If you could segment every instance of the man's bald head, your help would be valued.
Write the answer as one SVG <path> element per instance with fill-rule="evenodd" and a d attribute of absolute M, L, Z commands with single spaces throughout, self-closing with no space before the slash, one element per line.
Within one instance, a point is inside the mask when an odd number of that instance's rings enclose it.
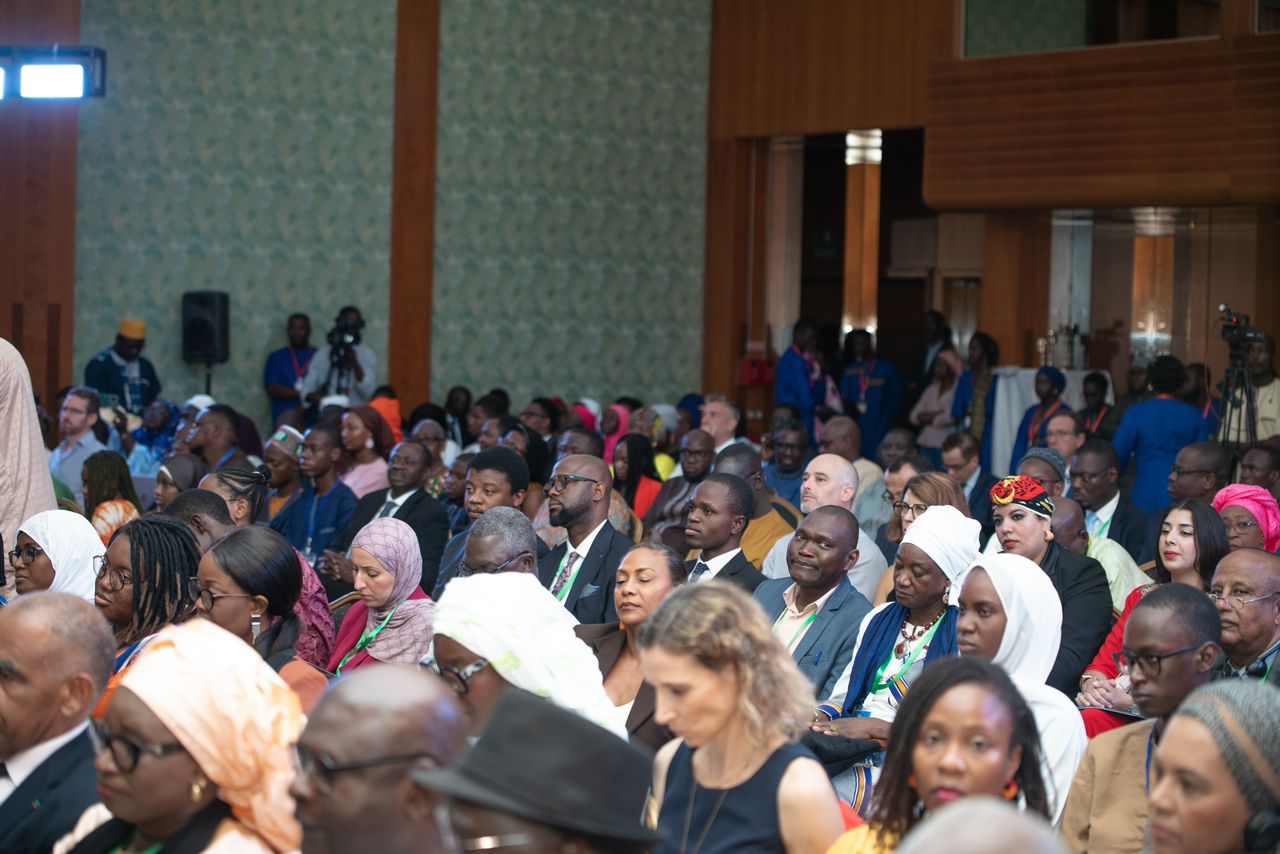
<path fill-rule="evenodd" d="M 77 727 L 87 718 L 111 675 L 114 657 L 114 640 L 109 626 L 93 604 L 64 593 L 42 592 L 25 595 L 11 605 L 0 609 L 0 673 L 8 686 L 0 692 L 0 761 Z"/>
<path fill-rule="evenodd" d="M 859 484 L 859 475 L 850 461 L 836 454 L 824 453 L 814 458 L 806 467 L 802 477 L 801 498 L 801 511 L 808 513 L 821 506 L 834 505 L 852 511 Z"/>
<path fill-rule="evenodd" d="M 1054 537 L 1063 548 L 1080 555 L 1087 555 L 1088 539 L 1083 510 L 1079 503 L 1069 498 L 1059 496 L 1053 499 L 1054 509 L 1051 522 L 1051 529 Z"/>
<path fill-rule="evenodd" d="M 819 450 L 824 454 L 830 453 L 838 455 L 851 462 L 860 458 L 861 431 L 856 421 L 847 416 L 837 416 L 825 422 L 819 438 Z"/>
<path fill-rule="evenodd" d="M 383 664 L 361 669 L 339 680 L 318 702 L 299 741 L 299 754 L 327 758 L 334 766 L 383 758 L 406 757 L 405 761 L 387 763 L 356 773 L 334 775 L 329 786 L 314 779 L 324 772 L 298 774 L 290 790 L 297 804 L 296 812 L 303 829 L 303 852 L 329 854 L 359 850 L 375 850 L 383 854 L 433 849 L 440 841 L 433 810 L 407 776 L 414 767 L 448 767 L 456 764 L 465 748 L 469 725 L 454 692 L 440 678 L 414 667 Z"/>

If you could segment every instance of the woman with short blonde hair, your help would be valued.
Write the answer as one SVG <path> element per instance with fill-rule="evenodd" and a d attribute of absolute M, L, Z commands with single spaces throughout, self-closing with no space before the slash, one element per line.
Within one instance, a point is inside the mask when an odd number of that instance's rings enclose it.
<path fill-rule="evenodd" d="M 655 720 L 678 736 L 659 752 L 655 762 L 654 797 L 661 806 L 657 822 L 667 841 L 658 851 L 731 851 L 824 852 L 843 827 L 835 794 L 823 768 L 798 739 L 812 713 L 813 688 L 773 633 L 764 612 L 747 594 L 727 583 L 715 580 L 685 587 L 671 594 L 639 630 L 642 668 L 656 695 Z"/>

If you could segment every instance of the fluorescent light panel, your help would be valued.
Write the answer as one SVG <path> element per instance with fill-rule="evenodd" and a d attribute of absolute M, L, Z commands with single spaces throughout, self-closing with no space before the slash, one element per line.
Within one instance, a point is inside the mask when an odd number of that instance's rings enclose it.
<path fill-rule="evenodd" d="M 19 69 L 20 93 L 23 98 L 37 99 L 44 98 L 84 98 L 85 82 L 85 67 L 77 63 L 61 63 L 59 64 L 24 64 Z"/>

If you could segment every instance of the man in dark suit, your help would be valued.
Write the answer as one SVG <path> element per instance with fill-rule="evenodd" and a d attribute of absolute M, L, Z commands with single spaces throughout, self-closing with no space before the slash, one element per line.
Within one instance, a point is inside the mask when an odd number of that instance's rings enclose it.
<path fill-rule="evenodd" d="M 859 531 L 857 518 L 845 508 L 825 505 L 814 510 L 801 522 L 788 548 L 787 560 L 790 579 L 768 579 L 757 587 L 753 594 L 773 623 L 775 636 L 787 647 L 800 668 L 813 683 L 818 697 L 832 697 L 837 681 L 852 658 L 860 624 L 872 606 L 849 582 L 847 572 L 857 563 Z"/>
<path fill-rule="evenodd" d="M 957 433 L 947 437 L 942 446 L 942 460 L 947 474 L 960 486 L 969 506 L 971 517 L 981 523 L 980 547 L 984 549 L 994 530 L 994 522 L 989 490 L 999 480 L 981 468 L 981 443 L 969 433 Z"/>
<path fill-rule="evenodd" d="M 613 622 L 618 620 L 614 599 L 617 567 L 633 544 L 631 540 L 615 530 L 608 520 L 612 481 L 610 470 L 601 458 L 585 454 L 572 454 L 559 459 L 545 486 L 551 525 L 566 528 L 568 539 L 539 560 L 539 576 L 543 585 L 583 624 Z"/>
<path fill-rule="evenodd" d="M 717 578 L 737 585 L 750 594 L 765 580 L 763 574 L 743 556 L 740 543 L 753 512 L 754 498 L 751 488 L 745 481 L 735 475 L 720 473 L 710 475 L 699 484 L 691 497 L 685 536 L 688 547 L 702 550 L 699 559 L 687 562 L 690 584 Z"/>
<path fill-rule="evenodd" d="M 1151 528 L 1147 515 L 1119 495 L 1118 483 L 1119 479 L 1118 455 L 1109 441 L 1093 438 L 1080 447 L 1076 454 L 1076 461 L 1071 474 L 1076 499 L 1085 511 L 1085 525 L 1090 537 L 1106 537 L 1120 544 L 1137 562 L 1141 562 L 1151 543 Z"/>
<path fill-rule="evenodd" d="M 443 505 L 427 493 L 421 486 L 429 455 L 425 445 L 415 439 L 406 439 L 393 449 L 387 471 L 390 488 L 369 493 L 359 501 L 343 534 L 326 553 L 326 566 L 342 568 L 351 563 L 346 553 L 358 532 L 373 519 L 388 515 L 403 521 L 413 529 L 418 539 L 422 558 L 421 588 L 428 593 L 433 589 L 437 578 L 442 553 L 449 538 L 449 516 Z M 343 580 L 349 584 L 354 575 L 354 566 L 342 572 Z"/>
<path fill-rule="evenodd" d="M 42 592 L 28 595 L 0 610 L 0 672 L 4 678 L 4 689 L 0 691 L 0 837 L 0 852 L 46 852 L 73 827 L 86 808 L 98 802 L 95 750 L 88 733 L 88 717 L 106 685 L 112 669 L 114 645 L 109 627 L 91 603 L 66 594 Z"/>

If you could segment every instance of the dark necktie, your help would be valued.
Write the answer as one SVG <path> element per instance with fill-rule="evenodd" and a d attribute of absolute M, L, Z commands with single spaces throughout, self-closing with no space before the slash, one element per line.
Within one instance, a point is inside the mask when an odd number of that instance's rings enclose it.
<path fill-rule="evenodd" d="M 689 581 L 690 583 L 699 581 L 702 576 L 708 572 L 710 568 L 705 562 L 698 560 L 695 565 L 694 569 L 689 576 Z"/>

